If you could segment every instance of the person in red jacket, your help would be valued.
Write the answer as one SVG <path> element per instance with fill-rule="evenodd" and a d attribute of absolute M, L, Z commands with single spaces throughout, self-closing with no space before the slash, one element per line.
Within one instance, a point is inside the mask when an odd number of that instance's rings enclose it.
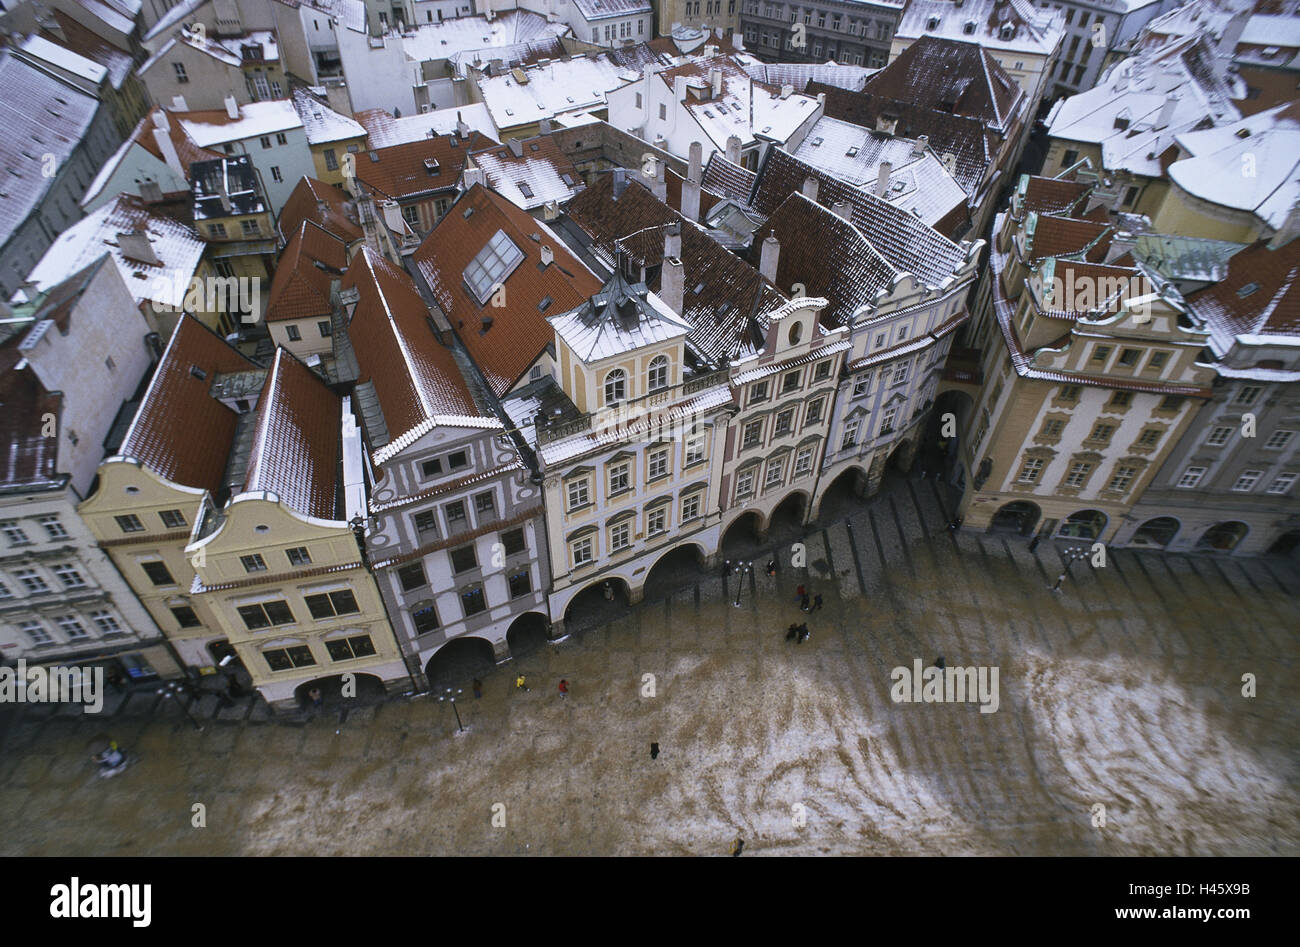
<path fill-rule="evenodd" d="M 563 679 L 559 683 L 558 688 L 561 699 L 567 698 L 569 692 L 567 680 Z"/>

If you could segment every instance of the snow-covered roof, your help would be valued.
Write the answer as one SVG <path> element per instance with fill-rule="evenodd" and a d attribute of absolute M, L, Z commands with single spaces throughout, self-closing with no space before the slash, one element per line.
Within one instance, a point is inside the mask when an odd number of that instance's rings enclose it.
<path fill-rule="evenodd" d="M 69 83 L 6 51 L 0 51 L 0 120 L 5 132 L 0 141 L 0 223 L 0 245 L 4 244 L 43 200 L 54 179 L 43 172 L 47 154 L 54 157 L 56 167 L 61 167 L 87 133 L 100 105 L 97 99 Z"/>
<path fill-rule="evenodd" d="M 378 149 L 422 140 L 440 135 L 457 134 L 457 121 L 463 121 L 471 132 L 478 132 L 497 141 L 499 134 L 486 105 L 480 102 L 396 118 L 386 110 L 377 108 L 355 113 L 354 117 L 366 130 L 370 149 Z"/>
<path fill-rule="evenodd" d="M 1058 9 L 1039 9 L 1029 0 L 967 0 L 959 5 L 947 0 L 911 0 L 904 11 L 894 35 L 904 39 L 914 39 L 924 34 L 962 42 L 972 42 L 991 49 L 1022 52 L 1045 56 L 1051 54 L 1063 37 L 1065 28 L 1064 13 Z"/>
<path fill-rule="evenodd" d="M 289 98 L 239 105 L 239 118 L 233 119 L 223 110 L 172 112 L 173 118 L 181 123 L 189 137 L 200 147 L 209 147 L 303 127 L 303 120 Z M 363 128 L 357 134 L 364 134 Z"/>
<path fill-rule="evenodd" d="M 831 61 L 824 63 L 765 63 L 748 54 L 734 52 L 733 57 L 743 70 L 754 79 L 778 87 L 791 84 L 795 91 L 804 92 L 809 82 L 816 82 L 854 92 L 861 91 L 867 79 L 880 70 L 854 65 L 841 64 Z"/>
<path fill-rule="evenodd" d="M 496 126 L 501 129 L 534 123 L 561 113 L 605 106 L 607 92 L 639 79 L 640 75 L 630 74 L 602 54 L 575 57 L 567 62 L 561 61 L 527 67 L 521 71 L 527 81 L 521 84 L 514 71 L 481 80 L 479 84 L 481 94 Z"/>
<path fill-rule="evenodd" d="M 525 10 L 510 10 L 499 13 L 490 21 L 483 16 L 468 16 L 445 19 L 440 22 L 420 24 L 415 30 L 401 36 L 402 47 L 406 55 L 417 62 L 444 60 L 466 52 L 512 46 L 545 37 L 556 37 L 570 34 L 569 26 L 562 22 L 548 23 L 545 16 Z M 486 59 L 501 57 L 485 56 Z"/>
<path fill-rule="evenodd" d="M 22 43 L 22 50 L 32 56 L 97 85 L 106 77 L 108 71 L 106 67 L 57 44 L 44 39 L 36 35 L 31 35 Z"/>
<path fill-rule="evenodd" d="M 123 0 L 74 0 L 75 4 L 87 15 L 99 20 L 115 31 L 127 36 L 133 32 L 136 18 L 143 2 L 123 2 Z"/>
<path fill-rule="evenodd" d="M 1219 126 L 1237 121 L 1241 115 L 1231 101 L 1236 91 L 1215 63 L 1214 50 L 1200 37 L 1189 37 L 1156 49 L 1146 49 L 1111 66 L 1095 88 L 1059 101 L 1048 118 L 1050 137 L 1101 145 L 1103 168 L 1159 178 L 1163 171 L 1161 159 L 1179 135 L 1199 126 Z M 1174 102 L 1171 113 L 1164 113 L 1168 101 Z"/>
<path fill-rule="evenodd" d="M 141 37 L 146 43 L 151 40 L 166 33 L 176 25 L 183 22 L 208 0 L 184 0 L 172 7 Z"/>
<path fill-rule="evenodd" d="M 293 93 L 292 104 L 301 120 L 309 144 L 324 144 L 354 138 L 364 138 L 367 130 L 358 122 L 335 111 L 302 88 L 294 88 Z"/>
<path fill-rule="evenodd" d="M 890 203 L 903 208 L 933 226 L 967 201 L 967 194 L 931 150 L 915 141 L 896 137 L 824 116 L 813 127 L 793 154 L 797 158 L 840 180 L 869 190 Z M 882 196 L 877 189 L 880 166 L 886 162 L 891 164 L 888 190 Z"/>
<path fill-rule="evenodd" d="M 598 293 L 577 308 L 548 318 L 556 333 L 582 361 L 589 364 L 646 347 L 685 337 L 691 330 L 691 324 L 678 315 L 643 283 L 629 284 L 616 267 L 613 273 Z"/>
<path fill-rule="evenodd" d="M 366 4 L 361 0 L 300 0 L 302 6 L 321 11 L 332 18 L 348 30 L 363 34 L 367 32 L 367 15 Z M 298 0 L 287 0 L 291 6 L 299 6 Z"/>
<path fill-rule="evenodd" d="M 620 16 L 626 16 L 653 12 L 651 5 L 647 0 L 571 0 L 572 4 L 587 21 L 591 21 Z"/>
<path fill-rule="evenodd" d="M 207 245 L 194 229 L 172 218 L 155 212 L 138 196 L 124 193 L 62 232 L 27 277 L 39 292 L 54 286 L 107 252 L 112 254 L 128 288 L 138 303 L 153 303 L 174 308 L 180 307 Z M 158 262 L 148 262 L 124 255 L 118 236 L 142 230 L 146 233 L 152 254 Z"/>
<path fill-rule="evenodd" d="M 472 160 L 484 172 L 488 186 L 523 209 L 532 210 L 549 202 L 566 203 L 584 186 L 582 178 L 570 159 L 560 151 L 550 136 L 538 136 L 531 139 L 473 152 Z M 516 156 L 515 147 L 521 153 Z"/>

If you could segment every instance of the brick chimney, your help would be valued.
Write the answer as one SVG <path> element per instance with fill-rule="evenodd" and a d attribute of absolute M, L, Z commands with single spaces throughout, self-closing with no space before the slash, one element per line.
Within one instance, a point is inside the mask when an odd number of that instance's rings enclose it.
<path fill-rule="evenodd" d="M 876 187 L 875 192 L 878 197 L 886 197 L 889 192 L 890 186 L 890 176 L 892 172 L 892 163 L 888 161 L 882 161 L 879 167 Z"/>
<path fill-rule="evenodd" d="M 664 255 L 665 259 L 680 259 L 682 242 L 681 237 L 681 226 L 680 222 L 675 222 L 667 227 L 665 231 L 665 236 Z"/>
<path fill-rule="evenodd" d="M 774 235 L 770 235 L 762 241 L 759 271 L 761 275 L 769 281 L 775 284 L 777 276 L 780 250 L 780 243 Z"/>
<path fill-rule="evenodd" d="M 668 258 L 664 260 L 661 272 L 659 297 L 677 314 L 681 316 L 684 306 L 684 266 L 679 258 Z"/>
<path fill-rule="evenodd" d="M 727 138 L 725 156 L 728 161 L 737 166 L 741 165 L 741 141 L 738 136 L 732 135 Z"/>
<path fill-rule="evenodd" d="M 813 202 L 817 202 L 819 187 L 819 182 L 817 178 L 811 176 L 806 178 L 801 189 L 801 194 Z"/>

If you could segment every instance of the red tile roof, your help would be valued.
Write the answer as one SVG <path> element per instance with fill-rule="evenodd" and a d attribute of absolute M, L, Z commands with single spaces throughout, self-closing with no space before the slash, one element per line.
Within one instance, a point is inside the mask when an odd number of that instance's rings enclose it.
<path fill-rule="evenodd" d="M 1040 215 L 1037 219 L 1030 249 L 1030 261 L 1034 262 L 1050 257 L 1058 257 L 1083 253 L 1089 262 L 1102 262 L 1114 231 L 1110 224 L 1058 216 Z"/>
<path fill-rule="evenodd" d="M 359 383 L 373 382 L 391 441 L 438 415 L 473 416 L 479 413 L 450 349 L 438 342 L 429 321 L 429 310 L 408 274 L 366 246 L 350 265 L 342 287 L 358 289 L 359 298 L 349 326 L 349 334 L 360 368 Z"/>
<path fill-rule="evenodd" d="M 62 395 L 45 389 L 31 366 L 14 367 L 22 361 L 15 344 L 0 349 L 0 439 L 0 487 L 36 486 L 56 479 L 59 438 L 43 436 L 44 416 L 50 414 L 59 419 L 61 413 Z"/>
<path fill-rule="evenodd" d="M 271 322 L 330 315 L 331 311 L 331 286 L 333 275 L 317 266 L 318 262 L 341 275 L 347 265 L 346 248 L 342 241 L 312 221 L 304 220 L 281 255 L 272 283 L 266 310 L 266 321 Z"/>
<path fill-rule="evenodd" d="M 312 372 L 283 348 L 279 348 L 258 407 L 258 422 L 251 451 L 245 490 L 274 492 L 285 505 L 304 515 L 330 520 L 337 518 L 338 471 L 341 437 L 341 400 Z"/>
<path fill-rule="evenodd" d="M 356 212 L 347 194 L 340 189 L 303 175 L 282 207 L 277 225 L 282 239 L 286 240 L 298 231 L 303 221 L 309 220 L 349 245 L 364 238 L 363 230 L 356 219 Z"/>
<path fill-rule="evenodd" d="M 1228 262 L 1228 273 L 1222 281 L 1188 297 L 1187 304 L 1194 314 L 1206 320 L 1216 335 L 1236 335 L 1243 334 L 1300 336 L 1300 239 L 1294 239 L 1276 250 L 1269 249 L 1267 241 L 1260 241 L 1233 255 Z"/>
<path fill-rule="evenodd" d="M 167 348 L 118 453 L 133 458 L 164 479 L 183 486 L 207 489 L 214 492 L 219 489 L 239 416 L 209 394 L 216 374 L 258 370 L 256 365 L 191 316 L 185 315 L 179 320 Z"/>
<path fill-rule="evenodd" d="M 601 289 L 601 281 L 571 253 L 557 235 L 514 204 L 479 185 L 472 186 L 443 217 L 412 257 L 435 299 L 497 397 L 508 391 L 555 337 L 546 317 L 575 308 Z M 525 256 L 504 282 L 505 307 L 480 306 L 464 283 L 465 268 L 500 229 Z M 550 247 L 555 257 L 550 266 L 540 266 L 541 247 Z M 548 296 L 552 302 L 544 312 L 537 307 Z M 484 329 L 483 317 L 492 317 L 491 328 Z"/>
<path fill-rule="evenodd" d="M 1035 212 L 1041 215 L 1052 214 L 1070 214 L 1081 208 L 1080 206 L 1091 190 L 1091 185 L 1081 182 L 1030 175 L 1021 204 L 1026 212 Z"/>
<path fill-rule="evenodd" d="M 455 135 L 443 135 L 359 153 L 355 157 L 357 179 L 383 196 L 394 200 L 408 198 L 454 188 L 464 168 L 467 156 L 472 151 L 494 146 L 493 140 L 477 132 L 472 132 L 467 140 L 461 140 Z M 432 174 L 426 165 L 427 160 L 437 161 L 437 172 Z"/>

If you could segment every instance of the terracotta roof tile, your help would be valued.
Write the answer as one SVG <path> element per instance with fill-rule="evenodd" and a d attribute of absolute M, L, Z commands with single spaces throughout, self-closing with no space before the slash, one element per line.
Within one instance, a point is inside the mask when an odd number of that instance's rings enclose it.
<path fill-rule="evenodd" d="M 495 145 L 493 140 L 473 131 L 468 140 L 460 140 L 456 135 L 443 135 L 359 153 L 355 157 L 357 179 L 383 196 L 395 200 L 455 188 L 470 152 Z M 436 161 L 436 173 L 431 172 L 425 161 Z"/>
<path fill-rule="evenodd" d="M 337 519 L 338 469 L 341 438 L 341 399 L 327 388 L 321 380 L 283 348 L 279 348 L 258 407 L 258 421 L 251 451 L 245 491 L 267 491 L 277 494 L 285 505 L 304 515 L 330 520 Z"/>
<path fill-rule="evenodd" d="M 1028 175 L 1024 196 L 1020 202 L 1026 212 L 1035 212 L 1041 215 L 1054 214 L 1069 214 L 1077 210 L 1091 190 L 1091 185 L 1083 182 L 1050 178 L 1034 175 Z"/>
<path fill-rule="evenodd" d="M 179 320 L 167 348 L 118 453 L 136 459 L 164 479 L 187 487 L 204 488 L 214 492 L 220 487 L 239 415 L 209 394 L 215 375 L 257 370 L 257 366 L 192 317 L 185 315 Z"/>
<path fill-rule="evenodd" d="M 40 484 L 51 481 L 57 476 L 58 438 L 43 436 L 44 415 L 48 413 L 60 417 L 63 395 L 47 391 L 31 366 L 15 367 L 21 360 L 13 345 L 0 350 L 0 417 L 0 485 L 11 487 Z"/>
<path fill-rule="evenodd" d="M 1050 257 L 1058 257 L 1083 253 L 1090 262 L 1099 262 L 1103 260 L 1114 229 L 1107 223 L 1057 216 L 1039 215 L 1036 222 L 1029 261 L 1034 262 Z"/>
<path fill-rule="evenodd" d="M 1295 239 L 1273 251 L 1263 240 L 1233 255 L 1228 262 L 1228 273 L 1222 281 L 1188 297 L 1187 304 L 1194 314 L 1206 320 L 1214 334 L 1235 336 L 1240 334 L 1300 336 L 1300 239 Z"/>
<path fill-rule="evenodd" d="M 281 255 L 272 283 L 265 316 L 267 322 L 272 322 L 328 315 L 332 312 L 331 299 L 332 274 L 317 266 L 317 261 L 341 275 L 347 265 L 346 248 L 342 241 L 310 220 L 304 220 Z"/>
<path fill-rule="evenodd" d="M 545 316 L 574 309 L 601 288 L 601 281 L 571 253 L 555 233 L 509 201 L 478 184 L 471 187 L 449 210 L 411 258 L 493 392 L 499 397 L 508 391 L 553 340 L 553 332 Z M 465 285 L 465 269 L 500 229 L 523 254 L 523 259 L 504 280 L 506 307 L 480 305 Z M 548 246 L 555 256 L 551 265 L 541 267 L 541 247 Z M 551 301 L 544 313 L 538 306 L 548 297 Z M 483 317 L 491 317 L 490 328 L 485 329 Z"/>
<path fill-rule="evenodd" d="M 348 245 L 363 239 L 364 234 L 356 218 L 355 210 L 346 193 L 339 189 L 315 179 L 305 176 L 296 185 L 281 210 L 278 223 L 281 238 L 286 240 L 298 231 L 303 221 L 310 220 Z"/>

